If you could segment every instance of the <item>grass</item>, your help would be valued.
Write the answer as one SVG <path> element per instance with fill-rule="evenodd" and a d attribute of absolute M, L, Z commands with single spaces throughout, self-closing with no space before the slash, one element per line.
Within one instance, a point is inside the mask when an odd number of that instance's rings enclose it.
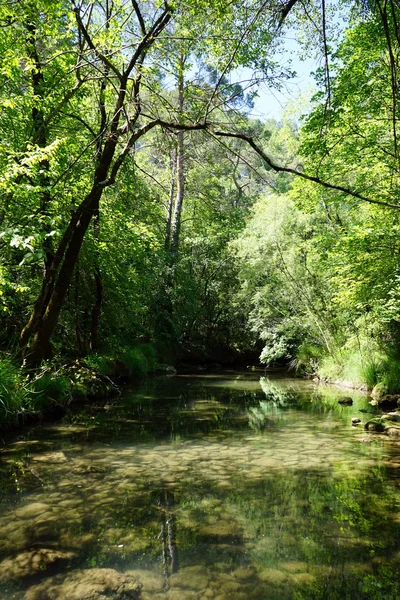
<path fill-rule="evenodd" d="M 395 355 L 388 353 L 382 362 L 382 368 L 380 380 L 387 392 L 388 393 L 396 393 L 400 392 L 400 362 L 399 358 Z"/>
<path fill-rule="evenodd" d="M 318 346 L 304 342 L 298 347 L 295 358 L 291 361 L 290 366 L 293 369 L 298 373 L 307 374 L 311 374 L 315 373 L 318 368 L 318 365 L 323 353 L 322 348 Z"/>
<path fill-rule="evenodd" d="M 134 346 L 123 349 L 115 359 L 101 354 L 93 354 L 86 357 L 84 361 L 76 361 L 71 364 L 56 369 L 55 365 L 47 363 L 29 380 L 20 367 L 6 355 L 0 356 L 0 426 L 18 422 L 22 418 L 23 422 L 27 414 L 40 413 L 54 406 L 65 406 L 75 397 L 104 396 L 116 390 L 109 378 L 116 374 L 121 367 L 121 363 L 128 372 L 130 377 L 142 376 L 156 369 L 158 364 L 154 347 L 150 344 L 138 344 Z"/>
<path fill-rule="evenodd" d="M 33 379 L 30 385 L 30 391 L 34 398 L 34 406 L 36 411 L 46 409 L 50 404 L 64 405 L 68 403 L 72 398 L 73 383 L 67 375 L 56 372 L 39 372 L 37 376 Z"/>
<path fill-rule="evenodd" d="M 140 375 L 144 375 L 157 368 L 157 362 L 155 348 L 150 344 L 141 344 L 124 350 L 119 357 L 127 368 L 130 376 L 137 374 Z"/>
<path fill-rule="evenodd" d="M 8 358 L 5 357 L 0 360 L 0 420 L 6 420 L 11 415 L 15 415 L 20 411 L 26 409 L 28 402 L 28 393 L 25 386 L 26 381 L 20 369 Z"/>
<path fill-rule="evenodd" d="M 377 386 L 382 394 L 387 393 L 392 394 L 400 392 L 400 357 L 394 352 L 389 349 L 383 350 L 374 342 L 370 340 L 358 340 L 356 345 L 354 339 L 347 342 L 336 356 L 325 356 L 320 362 L 317 373 L 323 378 L 329 381 L 347 381 L 358 387 L 365 384 L 371 390 Z"/>

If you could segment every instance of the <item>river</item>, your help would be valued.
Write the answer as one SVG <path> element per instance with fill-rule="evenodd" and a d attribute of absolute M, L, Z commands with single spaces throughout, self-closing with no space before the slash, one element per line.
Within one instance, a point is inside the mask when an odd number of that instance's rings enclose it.
<path fill-rule="evenodd" d="M 243 372 L 226 371 L 150 379 L 115 400 L 94 402 L 71 411 L 61 422 L 29 428 L 4 446 L 0 456 L 0 598 L 24 600 L 102 600 L 106 598 L 154 600 L 310 600 L 400 599 L 400 442 L 382 435 L 365 433 L 363 426 L 352 427 L 352 416 L 366 421 L 373 410 L 365 393 L 344 392 L 353 398 L 353 406 L 338 405 L 341 390 L 271 373 L 250 370 Z"/>

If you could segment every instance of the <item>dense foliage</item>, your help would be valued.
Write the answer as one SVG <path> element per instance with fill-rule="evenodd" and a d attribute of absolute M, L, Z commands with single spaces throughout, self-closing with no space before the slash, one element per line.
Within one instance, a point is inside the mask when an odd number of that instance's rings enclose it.
<path fill-rule="evenodd" d="M 259 353 L 266 364 L 281 359 L 298 368 L 372 385 L 382 381 L 386 389 L 397 389 L 399 342 L 399 170 L 398 111 L 399 9 L 395 2 L 307 3 L 271 1 L 158 3 L 114 0 L 85 1 L 5 2 L 0 6 L 0 173 L 0 344 L 3 352 L 1 401 L 7 412 L 13 404 L 8 396 L 32 400 L 31 381 L 13 366 L 19 362 L 37 380 L 37 369 L 49 360 L 60 366 L 78 359 L 112 365 L 103 376 L 111 375 L 117 362 L 152 369 L 156 361 L 168 363 L 178 359 L 221 362 L 248 351 Z M 320 53 L 324 65 L 315 73 L 318 90 L 303 120 L 261 121 L 250 116 L 258 82 L 278 87 L 292 75 L 278 60 L 282 34 L 287 25 L 297 32 L 309 52 Z M 328 13 L 340 9 L 346 24 L 326 26 Z M 242 66 L 254 72 L 249 82 L 235 82 Z M 154 349 L 151 360 L 146 358 L 149 345 Z"/>

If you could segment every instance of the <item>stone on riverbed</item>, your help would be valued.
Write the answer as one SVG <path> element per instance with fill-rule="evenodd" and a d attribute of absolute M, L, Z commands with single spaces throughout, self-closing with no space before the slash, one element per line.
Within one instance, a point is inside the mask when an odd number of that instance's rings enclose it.
<path fill-rule="evenodd" d="M 158 574 L 152 571 L 148 570 L 141 570 L 129 570 L 125 572 L 125 575 L 133 577 L 140 582 L 143 586 L 142 592 L 153 594 L 163 591 L 165 584 L 165 578 Z"/>
<path fill-rule="evenodd" d="M 351 397 L 348 397 L 344 396 L 338 399 L 338 403 L 344 406 L 349 406 L 353 404 L 353 401 Z"/>
<path fill-rule="evenodd" d="M 139 600 L 141 592 L 141 584 L 131 575 L 122 573 L 113 569 L 103 568 L 70 572 L 67 576 L 59 575 L 47 579 L 37 585 L 30 588 L 24 596 L 24 600 L 106 600 Z"/>
<path fill-rule="evenodd" d="M 46 512 L 47 513 L 52 511 L 52 509 L 49 505 L 42 503 L 38 502 L 34 502 L 20 507 L 14 512 L 15 516 L 21 519 L 27 519 L 31 520 Z"/>
<path fill-rule="evenodd" d="M 382 422 L 380 418 L 374 418 L 369 421 L 365 424 L 365 428 L 367 431 L 378 432 L 382 432 L 385 430 L 385 426 Z"/>
<path fill-rule="evenodd" d="M 400 424 L 397 418 L 398 414 L 391 414 L 385 415 L 372 419 L 365 424 L 365 429 L 369 431 L 385 433 L 391 436 L 400 437 Z"/>
<path fill-rule="evenodd" d="M 61 563 L 68 562 L 74 558 L 75 554 L 71 552 L 63 552 L 56 550 L 43 548 L 38 550 L 26 551 L 12 558 L 6 559 L 0 563 L 0 582 L 6 582 L 32 576 L 42 571 L 48 570 L 52 567 L 59 567 Z"/>
<path fill-rule="evenodd" d="M 208 587 L 210 576 L 206 568 L 199 566 L 194 566 L 192 567 L 188 567 L 181 569 L 179 573 L 172 575 L 170 579 L 170 583 L 173 588 L 184 588 L 197 591 L 203 590 Z"/>
<path fill-rule="evenodd" d="M 387 421 L 396 422 L 400 422 L 400 414 L 396 412 L 392 412 L 382 415 L 381 419 Z"/>

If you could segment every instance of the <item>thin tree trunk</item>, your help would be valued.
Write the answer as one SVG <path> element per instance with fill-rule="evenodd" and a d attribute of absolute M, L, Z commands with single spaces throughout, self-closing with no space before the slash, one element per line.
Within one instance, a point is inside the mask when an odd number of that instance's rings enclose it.
<path fill-rule="evenodd" d="M 171 176 L 170 189 L 167 210 L 165 237 L 164 247 L 166 252 L 170 250 L 171 238 L 171 231 L 172 217 L 174 201 L 176 178 L 176 169 L 177 159 L 175 151 L 171 157 Z"/>
<path fill-rule="evenodd" d="M 98 337 L 100 317 L 102 305 L 103 297 L 103 282 L 101 273 L 100 269 L 97 265 L 95 268 L 94 281 L 95 285 L 96 297 L 95 303 L 92 309 L 91 327 L 90 344 L 90 350 L 95 352 L 98 348 Z"/>
<path fill-rule="evenodd" d="M 33 95 L 35 100 L 31 113 L 33 130 L 32 135 L 32 142 L 42 148 L 47 147 L 47 135 L 45 123 L 45 119 L 42 106 L 44 99 L 44 77 L 36 42 L 37 27 L 34 23 L 34 15 L 30 22 L 26 24 L 27 34 L 27 53 L 34 66 L 31 77 Z M 49 170 L 50 166 L 47 158 L 40 161 L 40 165 L 39 184 L 42 190 L 40 201 L 40 213 L 44 216 L 48 216 L 48 210 L 51 200 L 51 196 L 49 192 L 50 183 Z M 50 267 L 53 257 L 53 253 L 51 239 L 48 237 L 44 239 L 43 248 L 45 255 L 44 266 L 45 276 Z M 50 231 L 49 224 L 44 221 L 44 229 L 48 234 Z"/>
<path fill-rule="evenodd" d="M 80 323 L 79 314 L 79 267 L 78 262 L 75 269 L 75 288 L 74 299 L 75 321 L 75 327 L 76 341 L 78 353 L 79 356 L 83 356 L 85 352 L 84 351 L 84 344 L 82 338 Z"/>
<path fill-rule="evenodd" d="M 185 189 L 184 156 L 184 131 L 179 131 L 177 135 L 178 142 L 177 145 L 177 158 L 176 162 L 177 180 L 177 190 L 171 234 L 171 253 L 173 264 L 176 260 L 179 244 L 179 239 L 181 220 Z M 178 111 L 179 119 L 181 122 L 183 118 L 184 98 L 184 58 L 181 53 L 179 67 L 180 69 L 178 79 Z"/>

